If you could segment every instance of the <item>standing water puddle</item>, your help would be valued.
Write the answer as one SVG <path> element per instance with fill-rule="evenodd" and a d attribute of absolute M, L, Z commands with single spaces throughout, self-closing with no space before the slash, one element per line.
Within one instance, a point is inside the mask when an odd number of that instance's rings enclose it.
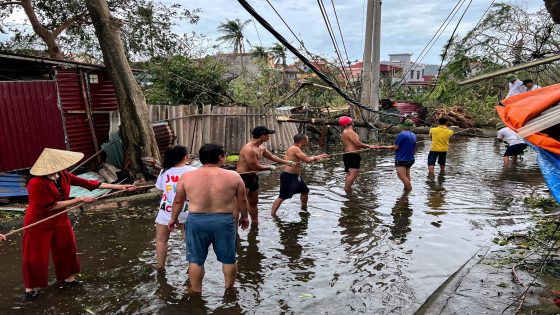
<path fill-rule="evenodd" d="M 186 270 L 184 247 L 179 234 L 172 235 L 166 275 L 158 275 L 154 269 L 154 221 L 158 200 L 139 208 L 84 213 L 75 227 L 85 286 L 79 289 L 59 289 L 54 285 L 44 290 L 37 301 L 29 304 L 22 299 L 21 250 L 20 238 L 4 242 L 0 248 L 0 257 L 3 269 L 0 284 L 0 313 L 45 313 L 68 314 L 86 313 L 189 314 L 212 313 L 234 314 L 239 313 L 273 314 L 286 312 L 305 313 L 369 313 L 413 313 L 430 294 L 500 230 L 509 231 L 522 229 L 530 222 L 531 212 L 524 207 L 522 199 L 532 191 L 544 196 L 546 188 L 532 152 L 527 152 L 521 166 L 505 169 L 501 165 L 502 146 L 491 139 L 455 139 L 448 157 L 448 170 L 445 176 L 427 177 L 426 158 L 429 146 L 421 143 L 416 162 L 412 169 L 413 191 L 405 195 L 394 172 L 393 157 L 389 152 L 370 152 L 363 154 L 361 175 L 354 186 L 354 193 L 348 197 L 342 190 L 344 175 L 341 159 L 306 166 L 304 176 L 311 190 L 308 214 L 299 211 L 299 197 L 286 201 L 280 209 L 278 221 L 270 219 L 269 210 L 279 191 L 278 173 L 261 176 L 260 226 L 246 231 L 240 231 L 239 258 L 239 272 L 235 292 L 224 293 L 221 267 L 212 252 L 208 256 L 202 298 L 185 294 Z"/>

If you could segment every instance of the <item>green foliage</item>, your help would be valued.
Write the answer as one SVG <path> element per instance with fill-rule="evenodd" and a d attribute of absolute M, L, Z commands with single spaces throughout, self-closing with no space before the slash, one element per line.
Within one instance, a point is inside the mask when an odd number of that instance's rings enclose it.
<path fill-rule="evenodd" d="M 218 31 L 223 34 L 223 35 L 218 38 L 217 41 L 221 42 L 233 47 L 233 53 L 245 53 L 244 44 L 246 40 L 250 44 L 246 39 L 244 35 L 244 31 L 246 27 L 252 20 L 247 20 L 242 22 L 238 19 L 234 20 L 228 20 L 225 22 L 220 24 L 217 28 Z"/>
<path fill-rule="evenodd" d="M 185 53 L 189 48 L 188 43 L 189 35 L 173 33 L 172 28 L 181 20 L 196 24 L 199 18 L 198 14 L 200 10 L 188 10 L 177 4 L 167 4 L 150 0 L 112 0 L 108 2 L 113 17 L 121 23 L 122 37 L 130 60 L 143 60 L 157 56 L 167 56 L 178 53 Z M 71 0 L 34 0 L 33 4 L 35 13 L 44 27 L 49 31 L 53 32 L 62 25 L 69 25 L 55 38 L 58 45 L 65 56 L 71 57 L 80 56 L 89 56 L 93 59 L 101 60 L 102 56 L 94 29 L 83 1 Z M 13 13 L 22 11 L 18 4 L 4 5 L 0 4 L 0 32 L 12 35 L 9 39 L 0 45 L 0 49 L 19 52 L 31 52 L 45 49 L 45 44 L 29 25 L 23 26 L 12 21 Z"/>
<path fill-rule="evenodd" d="M 275 59 L 276 64 L 281 64 L 286 67 L 287 52 L 287 48 L 281 44 L 279 43 L 274 44 L 269 50 L 270 55 Z"/>
<path fill-rule="evenodd" d="M 183 104 L 220 104 L 232 102 L 226 93 L 228 88 L 228 82 L 224 78 L 224 65 L 211 57 L 196 60 L 185 56 L 174 56 L 169 58 L 156 58 L 139 66 L 146 70 L 145 87 L 145 93 L 148 103 L 153 104 L 168 104 L 172 105 Z"/>
<path fill-rule="evenodd" d="M 530 197 L 525 197 L 523 200 L 525 205 L 529 206 L 529 207 L 534 209 L 537 208 L 546 208 L 559 207 L 560 205 L 556 202 L 554 198 L 550 197 L 538 196 L 528 196 Z"/>

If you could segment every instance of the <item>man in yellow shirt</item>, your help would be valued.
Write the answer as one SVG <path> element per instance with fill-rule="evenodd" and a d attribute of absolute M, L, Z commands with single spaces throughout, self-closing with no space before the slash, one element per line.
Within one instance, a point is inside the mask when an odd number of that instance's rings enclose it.
<path fill-rule="evenodd" d="M 435 166 L 437 160 L 440 166 L 440 171 L 443 172 L 445 171 L 446 158 L 448 150 L 449 142 L 450 137 L 453 135 L 453 131 L 448 128 L 448 119 L 444 117 L 438 118 L 438 126 L 430 129 L 429 134 L 432 140 L 431 150 L 428 155 L 428 164 L 429 174 L 433 174 Z"/>

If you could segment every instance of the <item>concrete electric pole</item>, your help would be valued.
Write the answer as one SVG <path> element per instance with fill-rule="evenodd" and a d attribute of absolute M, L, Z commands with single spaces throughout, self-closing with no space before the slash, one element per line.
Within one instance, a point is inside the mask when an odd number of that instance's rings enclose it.
<path fill-rule="evenodd" d="M 381 7 L 381 0 L 368 0 L 367 7 L 364 51 L 362 75 L 362 82 L 361 103 L 374 110 L 379 110 L 379 89 L 380 51 Z M 373 119 L 375 121 L 376 116 L 368 112 L 364 112 L 365 118 L 369 121 Z M 365 139 L 370 139 L 366 130 L 360 132 L 360 136 Z M 354 109 L 354 116 L 359 118 L 358 114 Z"/>

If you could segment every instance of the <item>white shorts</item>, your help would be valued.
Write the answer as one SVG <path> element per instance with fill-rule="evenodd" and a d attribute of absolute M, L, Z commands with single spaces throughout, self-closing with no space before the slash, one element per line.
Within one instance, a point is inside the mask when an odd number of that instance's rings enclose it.
<path fill-rule="evenodd" d="M 163 225 L 168 225 L 169 222 L 171 218 L 171 212 L 167 212 L 165 211 L 159 210 L 156 218 L 155 223 Z M 180 213 L 178 219 L 179 223 L 184 224 L 188 216 L 188 212 L 185 211 Z"/>

